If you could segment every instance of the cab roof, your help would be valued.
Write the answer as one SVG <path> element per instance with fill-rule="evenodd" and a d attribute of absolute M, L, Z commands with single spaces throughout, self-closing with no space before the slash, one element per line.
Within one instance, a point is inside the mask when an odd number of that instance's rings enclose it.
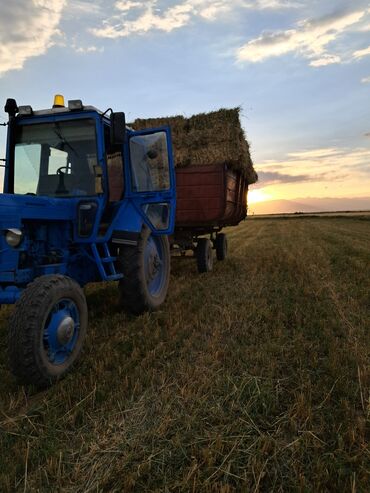
<path fill-rule="evenodd" d="M 78 111 L 95 112 L 102 115 L 102 111 L 93 106 L 87 105 L 82 108 L 83 109 L 77 110 L 71 110 L 67 107 L 59 107 L 46 109 L 38 110 L 33 110 L 32 115 L 33 116 L 53 115 L 57 114 L 68 113 L 74 113 Z"/>

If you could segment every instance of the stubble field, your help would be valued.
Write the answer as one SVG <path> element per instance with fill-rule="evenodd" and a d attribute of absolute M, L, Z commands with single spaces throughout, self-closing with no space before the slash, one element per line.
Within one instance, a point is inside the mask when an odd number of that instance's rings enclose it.
<path fill-rule="evenodd" d="M 174 258 L 169 296 L 161 311 L 135 318 L 119 310 L 115 285 L 94 285 L 87 289 L 90 322 L 85 352 L 77 368 L 63 381 L 42 393 L 17 386 L 8 371 L 6 360 L 6 325 L 11 306 L 2 309 L 0 344 L 0 491 L 100 492 L 123 491 L 262 492 L 305 491 L 365 492 L 370 490 L 369 407 L 370 369 L 370 222 L 368 218 L 249 219 L 228 232 L 230 253 L 226 261 L 217 263 L 212 273 L 199 275 L 192 259 Z"/>

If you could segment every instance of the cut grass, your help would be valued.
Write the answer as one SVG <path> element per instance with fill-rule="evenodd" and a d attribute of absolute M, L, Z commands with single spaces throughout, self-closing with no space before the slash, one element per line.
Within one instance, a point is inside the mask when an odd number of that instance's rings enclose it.
<path fill-rule="evenodd" d="M 169 297 L 161 311 L 135 318 L 119 311 L 115 285 L 95 285 L 88 288 L 90 324 L 86 349 L 80 364 L 65 380 L 43 393 L 17 387 L 7 369 L 5 358 L 5 334 L 10 306 L 2 311 L 0 406 L 1 420 L 0 491 L 183 491 L 231 492 L 236 491 L 368 491 L 370 475 L 369 425 L 370 223 L 354 219 L 249 219 L 238 227 L 229 230 L 230 252 L 228 259 L 216 264 L 213 273 L 198 275 L 194 260 L 174 258 Z"/>

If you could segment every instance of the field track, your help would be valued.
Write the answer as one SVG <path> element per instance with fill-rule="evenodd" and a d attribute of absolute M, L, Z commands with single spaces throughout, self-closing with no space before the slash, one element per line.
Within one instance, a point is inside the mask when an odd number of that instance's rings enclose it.
<path fill-rule="evenodd" d="M 161 311 L 135 318 L 120 311 L 115 285 L 94 285 L 87 289 L 90 321 L 85 353 L 79 365 L 66 379 L 47 391 L 38 393 L 17 386 L 8 371 L 6 361 L 6 326 L 11 307 L 4 307 L 1 313 L 0 362 L 0 491 L 95 492 L 155 491 L 162 492 L 272 492 L 301 491 L 366 492 L 370 490 L 369 416 L 370 412 L 370 220 L 358 218 L 301 218 L 248 220 L 228 231 L 230 253 L 227 261 L 216 263 L 213 273 L 198 275 L 193 259 L 174 258 L 169 297 Z"/>

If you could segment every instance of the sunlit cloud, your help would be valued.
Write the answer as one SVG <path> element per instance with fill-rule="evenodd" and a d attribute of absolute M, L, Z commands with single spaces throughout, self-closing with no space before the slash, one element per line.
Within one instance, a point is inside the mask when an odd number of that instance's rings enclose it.
<path fill-rule="evenodd" d="M 141 3 L 129 0 L 128 1 L 120 0 L 113 5 L 117 11 L 115 15 L 103 21 L 103 27 L 90 30 L 95 36 L 105 38 L 116 38 L 125 37 L 134 34 L 144 34 L 150 31 L 155 30 L 170 32 L 187 24 L 190 20 L 195 8 L 194 3 L 189 1 L 173 6 L 162 11 L 158 8 L 158 4 L 155 0 L 151 0 L 144 5 Z M 133 9 L 137 11 L 137 15 L 132 19 L 127 16 Z"/>
<path fill-rule="evenodd" d="M 266 166 L 269 168 L 277 168 L 280 166 L 286 166 L 293 167 L 300 163 L 312 166 L 318 165 L 323 166 L 329 166 L 337 168 L 341 166 L 349 166 L 363 163 L 369 166 L 370 160 L 370 149 L 366 148 L 356 148 L 352 149 L 344 147 L 335 148 L 331 147 L 326 149 L 324 148 L 309 150 L 305 150 L 288 153 L 285 159 L 276 161 L 268 160 L 261 163 L 261 166 Z"/>
<path fill-rule="evenodd" d="M 13 2 L 3 2 L 1 7 L 0 28 L 0 76 L 10 70 L 21 69 L 29 58 L 44 54 L 55 42 L 56 37 L 60 33 L 58 28 L 61 17 L 63 8 L 66 4 L 66 0 L 18 0 Z"/>
<path fill-rule="evenodd" d="M 237 52 L 237 57 L 238 61 L 259 62 L 269 58 L 281 56 L 290 53 L 294 53 L 308 59 L 311 66 L 318 67 L 341 62 L 341 57 L 337 54 L 328 53 L 329 44 L 333 42 L 345 32 L 353 28 L 367 14 L 367 10 L 358 10 L 353 12 L 338 13 L 318 19 L 304 20 L 298 23 L 294 28 L 284 31 L 264 32 L 257 38 L 251 40 L 242 46 Z"/>
<path fill-rule="evenodd" d="M 356 50 L 353 54 L 354 58 L 362 58 L 370 55 L 370 46 L 364 49 Z"/>
<path fill-rule="evenodd" d="M 365 84 L 370 83 L 370 76 L 366 77 L 365 77 L 361 79 L 361 82 Z"/>
<path fill-rule="evenodd" d="M 336 55 L 324 54 L 321 58 L 315 59 L 310 62 L 310 66 L 315 67 L 320 67 L 338 63 L 341 63 L 341 59 L 340 56 Z"/>
<path fill-rule="evenodd" d="M 134 8 L 139 7 L 141 6 L 140 2 L 128 0 L 118 0 L 114 5 L 116 9 L 122 12 L 127 12 Z"/>
<path fill-rule="evenodd" d="M 135 0 L 117 0 L 114 4 L 114 13 L 103 21 L 101 27 L 89 30 L 96 36 L 103 38 L 115 38 L 126 37 L 130 35 L 142 35 L 155 30 L 159 31 L 170 32 L 187 25 L 196 18 L 206 21 L 214 21 L 221 18 L 225 14 L 234 11 L 239 8 L 253 10 L 272 10 L 298 7 L 299 3 L 287 0 L 259 0 L 255 1 L 241 0 L 230 1 L 226 0 L 185 0 L 170 6 L 166 2 L 159 0 L 150 0 L 146 2 L 139 2 Z"/>
<path fill-rule="evenodd" d="M 258 163 L 256 166 L 259 173 L 259 187 L 265 187 L 269 185 L 311 182 L 335 183 L 342 182 L 349 179 L 370 180 L 370 149 L 366 148 L 357 148 L 353 149 L 345 148 L 329 148 L 306 150 L 288 153 L 285 158 L 275 161 L 269 160 Z"/>
<path fill-rule="evenodd" d="M 293 152 L 288 153 L 289 158 L 308 159 L 313 159 L 317 158 L 321 160 L 324 158 L 331 156 L 336 156 L 342 152 L 340 148 L 331 147 L 327 148 L 322 148 L 310 150 L 305 150 Z"/>

